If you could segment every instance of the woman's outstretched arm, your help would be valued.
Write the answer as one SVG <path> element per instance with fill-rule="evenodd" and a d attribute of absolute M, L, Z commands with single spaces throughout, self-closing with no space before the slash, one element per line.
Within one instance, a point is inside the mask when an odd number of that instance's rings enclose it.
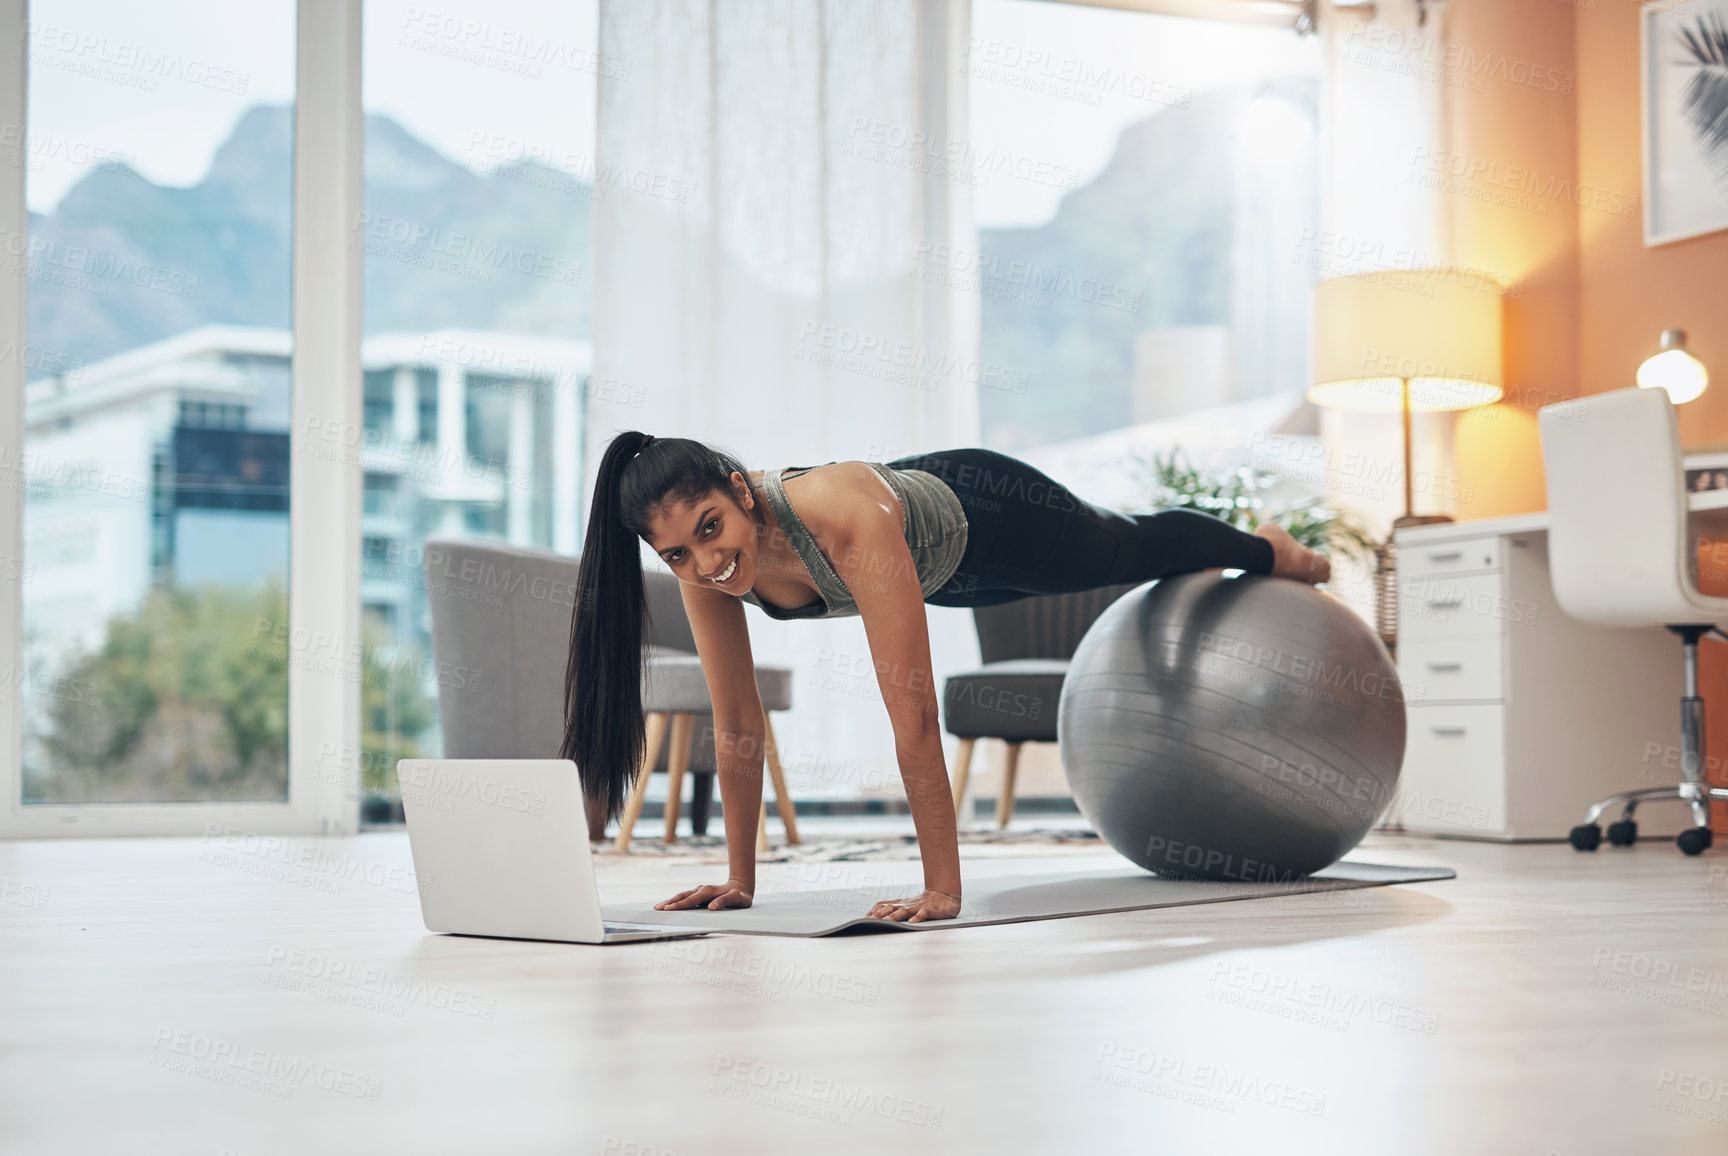
<path fill-rule="evenodd" d="M 657 909 L 750 907 L 754 899 L 758 815 L 762 797 L 766 731 L 743 603 L 734 596 L 684 583 L 680 587 L 713 706 L 717 776 L 722 801 L 730 875 L 725 883 L 705 885 L 683 892 L 657 905 Z"/>
<path fill-rule="evenodd" d="M 913 815 L 924 868 L 924 895 L 876 904 L 870 915 L 915 922 L 953 917 L 959 913 L 962 892 L 954 808 L 944 752 L 929 644 L 926 611 L 916 567 L 904 536 L 902 516 L 885 485 L 877 480 L 889 501 L 856 503 L 843 521 L 836 520 L 830 555 L 836 571 L 854 596 L 863 620 L 882 697 L 894 732 L 897 758 Z"/>

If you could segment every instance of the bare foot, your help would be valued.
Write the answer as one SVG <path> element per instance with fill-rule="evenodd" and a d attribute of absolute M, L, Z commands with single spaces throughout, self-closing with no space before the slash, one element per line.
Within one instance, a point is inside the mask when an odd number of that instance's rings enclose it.
<path fill-rule="evenodd" d="M 1275 559 L 1272 575 L 1286 577 L 1313 584 L 1329 581 L 1331 571 L 1330 562 L 1326 557 L 1298 543 L 1286 530 L 1272 522 L 1263 522 L 1256 526 L 1254 534 L 1270 541 L 1274 547 Z"/>

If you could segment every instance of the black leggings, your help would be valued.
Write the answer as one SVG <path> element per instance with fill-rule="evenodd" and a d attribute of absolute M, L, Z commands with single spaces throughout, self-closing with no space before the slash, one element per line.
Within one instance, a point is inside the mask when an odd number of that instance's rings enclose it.
<path fill-rule="evenodd" d="M 967 448 L 913 455 L 885 463 L 893 468 L 925 470 L 946 482 L 959 498 L 968 523 L 968 541 L 958 568 L 947 583 L 924 600 L 929 604 L 950 607 L 990 606 L 1034 595 L 1069 593 L 1215 567 L 1266 574 L 1274 567 L 1272 543 L 1205 512 L 1177 509 L 1133 516 L 1090 504 L 1032 466 L 996 451 Z"/>

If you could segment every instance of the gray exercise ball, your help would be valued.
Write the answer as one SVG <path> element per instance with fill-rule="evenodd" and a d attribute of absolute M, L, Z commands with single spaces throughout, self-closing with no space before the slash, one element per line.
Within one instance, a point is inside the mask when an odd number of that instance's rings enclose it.
<path fill-rule="evenodd" d="M 1392 657 L 1366 622 L 1334 596 L 1293 579 L 1211 569 L 1157 580 L 1129 591 L 1104 611 L 1080 642 L 1063 683 L 1057 716 L 1061 759 L 1079 809 L 1110 846 L 1140 867 L 1167 876 L 1238 881 L 1270 881 L 1301 877 L 1332 864 L 1358 844 L 1395 793 L 1406 741 L 1405 701 Z"/>

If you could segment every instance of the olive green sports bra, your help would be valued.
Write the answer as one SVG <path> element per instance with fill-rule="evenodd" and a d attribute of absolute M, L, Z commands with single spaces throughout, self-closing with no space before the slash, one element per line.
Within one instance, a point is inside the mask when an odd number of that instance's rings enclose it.
<path fill-rule="evenodd" d="M 924 598 L 943 587 L 958 567 L 967 543 L 968 527 L 962 504 L 949 486 L 934 474 L 922 470 L 894 468 L 881 463 L 867 462 L 888 482 L 903 506 L 903 528 Z M 822 602 L 790 610 L 766 605 L 751 590 L 741 597 L 761 608 L 769 617 L 780 620 L 857 616 L 859 612 L 854 598 L 791 505 L 783 487 L 783 475 L 803 472 L 816 467 L 792 467 L 763 471 L 763 489 L 772 512 L 817 585 Z"/>

